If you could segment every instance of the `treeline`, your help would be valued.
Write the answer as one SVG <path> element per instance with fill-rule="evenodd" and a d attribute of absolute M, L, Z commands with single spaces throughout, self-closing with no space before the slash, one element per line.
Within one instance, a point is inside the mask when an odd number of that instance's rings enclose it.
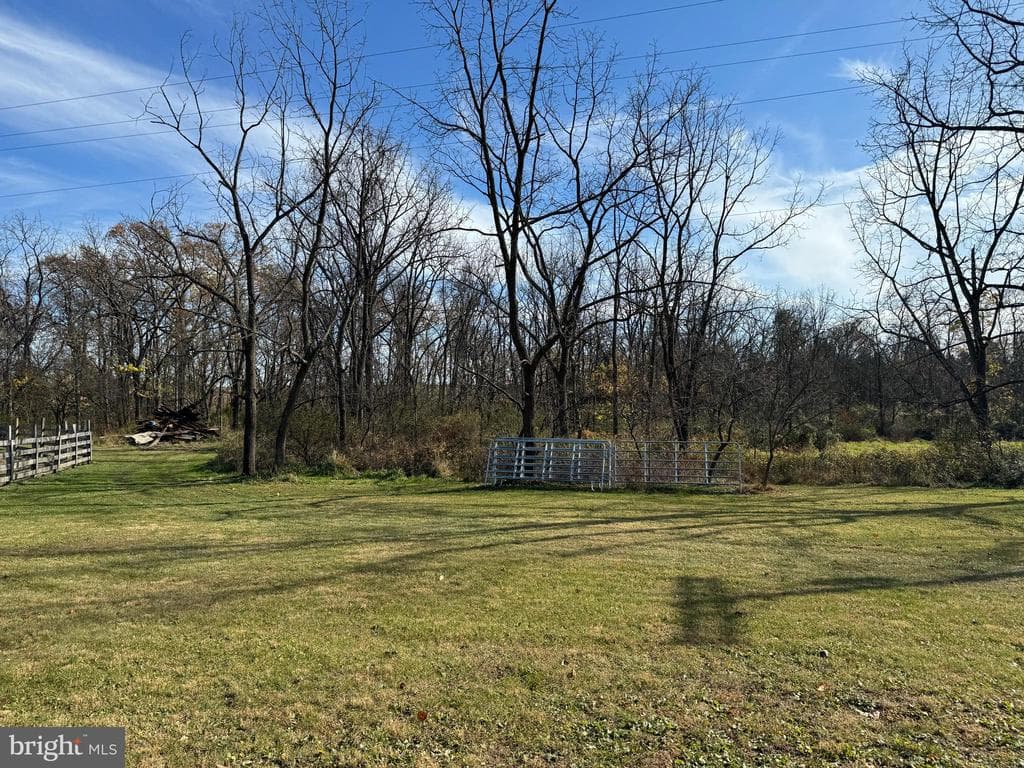
<path fill-rule="evenodd" d="M 498 433 L 735 439 L 767 449 L 766 479 L 777 448 L 871 437 L 944 437 L 987 445 L 1024 434 L 1020 226 L 1024 149 L 1004 107 L 1020 95 L 997 77 L 966 77 L 985 65 L 970 41 L 1016 33 L 1011 18 L 937 3 L 926 23 L 952 41 L 942 62 L 908 55 L 904 70 L 865 72 L 879 102 L 868 144 L 874 160 L 853 215 L 873 304 L 841 308 L 829 295 L 768 296 L 743 279 L 744 264 L 788 243 L 825 191 L 777 174 L 772 163 L 778 136 L 768 127 L 752 126 L 697 73 L 667 74 L 654 58 L 623 88 L 615 56 L 600 40 L 559 23 L 555 2 L 503 4 L 440 0 L 425 11 L 449 58 L 435 101 L 407 100 L 432 148 L 425 162 L 387 121 L 393 112 L 365 83 L 350 20 L 335 4 L 312 4 L 295 13 L 270 5 L 258 31 L 238 25 L 226 50 L 235 75 L 227 108 L 209 94 L 195 57 L 184 57 L 185 86 L 167 86 L 147 105 L 151 119 L 171 129 L 205 166 L 204 187 L 169 190 L 147 216 L 71 236 L 19 215 L 0 226 L 0 401 L 7 419 L 91 420 L 102 429 L 116 431 L 160 405 L 197 404 L 241 433 L 237 465 L 245 473 L 344 456 L 358 464 L 463 474 L 476 470 L 481 440 Z M 209 123 L 213 111 L 235 110 L 235 128 Z"/>

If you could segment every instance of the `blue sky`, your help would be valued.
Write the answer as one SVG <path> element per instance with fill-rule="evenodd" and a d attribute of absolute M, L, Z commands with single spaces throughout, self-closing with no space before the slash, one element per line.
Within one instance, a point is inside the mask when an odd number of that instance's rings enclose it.
<path fill-rule="evenodd" d="M 233 13 L 247 9 L 246 3 L 223 0 L 74 0 L 2 0 L 0 14 L 0 219 L 20 210 L 70 230 L 85 221 L 107 224 L 123 216 L 140 215 L 162 183 L 151 182 L 47 194 L 27 194 L 35 191 L 180 174 L 199 168 L 194 159 L 168 136 L 146 136 L 48 146 L 30 146 L 153 131 L 146 122 L 67 130 L 49 130 L 110 121 L 127 121 L 141 113 L 145 92 L 14 108 L 27 103 L 147 86 L 160 81 L 172 67 L 181 36 L 189 31 L 198 43 L 225 33 Z M 873 0 L 722 0 L 716 3 L 592 23 L 626 55 L 700 47 L 870 23 L 872 27 L 670 55 L 664 60 L 679 67 L 704 66 L 719 93 L 744 101 L 849 86 L 851 69 L 860 63 L 893 61 L 901 47 L 890 43 L 920 35 L 904 22 L 881 24 L 923 9 L 922 3 Z M 769 122 L 780 129 L 784 138 L 775 165 L 780 178 L 799 173 L 831 183 L 830 201 L 849 197 L 865 158 L 856 143 L 864 136 L 870 116 L 871 100 L 857 91 L 844 92 L 744 105 L 743 111 L 750 122 Z M 748 273 L 761 284 L 797 290 L 826 286 L 842 293 L 856 286 L 855 252 L 843 207 L 821 209 L 807 223 L 800 240 L 750 266 Z M 428 38 L 415 0 L 368 3 L 362 28 L 367 53 L 423 45 Z M 371 58 L 367 74 L 397 87 L 433 80 L 437 52 L 423 51 Z M 684 4 L 674 0 L 594 1 L 575 4 L 574 16 L 583 20 Z M 827 50 L 831 52 L 785 59 L 737 64 L 732 62 Z"/>

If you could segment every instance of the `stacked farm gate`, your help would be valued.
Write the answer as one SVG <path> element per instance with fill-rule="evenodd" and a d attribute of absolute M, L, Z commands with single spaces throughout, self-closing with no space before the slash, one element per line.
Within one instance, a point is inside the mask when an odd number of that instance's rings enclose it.
<path fill-rule="evenodd" d="M 500 437 L 491 442 L 485 470 L 485 482 L 494 485 L 509 483 L 546 483 L 575 485 L 582 484 L 601 489 L 616 486 L 655 486 L 688 485 L 740 487 L 742 483 L 742 449 L 737 443 L 713 441 L 622 441 Z"/>
<path fill-rule="evenodd" d="M 502 437 L 494 440 L 489 451 L 485 475 L 486 482 L 497 485 L 512 482 L 527 482 L 569 484 L 583 484 L 602 489 L 611 486 L 614 478 L 614 446 L 607 440 L 580 440 L 553 438 L 514 438 Z"/>
<path fill-rule="evenodd" d="M 0 441 L 0 448 L 3 452 L 0 467 L 0 486 L 16 481 L 57 472 L 92 462 L 92 434 L 87 425 L 83 430 L 76 425 L 47 429 L 44 425 L 33 427 L 31 435 L 23 434 L 23 428 L 7 427 L 5 431 L 6 440 Z"/>

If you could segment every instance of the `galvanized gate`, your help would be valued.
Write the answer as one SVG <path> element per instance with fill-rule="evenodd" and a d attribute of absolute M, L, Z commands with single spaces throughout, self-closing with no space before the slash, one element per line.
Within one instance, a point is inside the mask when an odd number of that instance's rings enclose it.
<path fill-rule="evenodd" d="M 740 486 L 742 482 L 742 447 L 735 442 L 704 441 L 646 441 L 619 441 L 616 445 L 616 471 L 615 482 L 619 485 L 673 485 Z"/>
<path fill-rule="evenodd" d="M 488 455 L 484 481 L 494 485 L 513 482 L 530 482 L 568 484 L 584 484 L 603 489 L 611 486 L 614 478 L 614 445 L 608 440 L 582 440 L 559 438 L 532 438 L 501 437 L 493 439 Z"/>
<path fill-rule="evenodd" d="M 494 485 L 506 483 L 531 483 L 582 484 L 601 489 L 625 485 L 661 486 L 668 485 L 690 485 L 740 487 L 742 483 L 742 448 L 734 442 L 702 441 L 617 441 L 585 439 L 500 437 L 492 441 L 487 457 L 484 482 Z"/>

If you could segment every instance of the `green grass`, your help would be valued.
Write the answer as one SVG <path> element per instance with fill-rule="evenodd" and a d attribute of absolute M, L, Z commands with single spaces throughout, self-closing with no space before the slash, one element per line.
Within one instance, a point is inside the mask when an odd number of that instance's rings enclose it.
<path fill-rule="evenodd" d="M 1012 766 L 1024 756 L 1024 493 L 1010 491 L 792 487 L 762 494 L 493 491 L 438 481 L 295 479 L 241 484 L 207 469 L 208 452 L 104 450 L 94 465 L 0 490 L 0 724 L 123 724 L 131 765 L 413 765 L 524 766 L 823 765 Z"/>
<path fill-rule="evenodd" d="M 880 450 L 887 450 L 907 455 L 911 455 L 919 453 L 931 446 L 931 442 L 918 439 L 906 441 L 895 441 L 879 439 L 843 442 L 837 447 L 844 452 L 854 455 L 858 455 Z"/>

